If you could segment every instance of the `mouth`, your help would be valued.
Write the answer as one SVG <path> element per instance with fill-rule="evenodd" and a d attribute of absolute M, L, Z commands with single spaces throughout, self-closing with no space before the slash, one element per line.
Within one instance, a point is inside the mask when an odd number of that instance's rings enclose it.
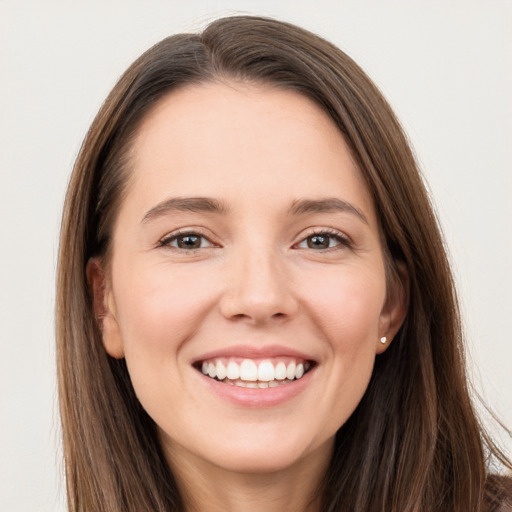
<path fill-rule="evenodd" d="M 315 361 L 292 357 L 284 357 L 257 359 L 230 357 L 216 357 L 195 362 L 193 367 L 207 377 L 227 385 L 257 389 L 274 388 L 287 385 L 303 378 L 316 365 Z"/>

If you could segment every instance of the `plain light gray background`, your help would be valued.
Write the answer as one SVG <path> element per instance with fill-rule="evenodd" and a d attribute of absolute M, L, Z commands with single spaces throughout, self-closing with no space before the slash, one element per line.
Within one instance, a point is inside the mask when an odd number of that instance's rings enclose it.
<path fill-rule="evenodd" d="M 303 1 L 87 1 L 0 1 L 0 487 L 1 512 L 61 511 L 65 509 L 59 449 L 53 335 L 54 275 L 60 211 L 69 174 L 83 136 L 98 107 L 122 71 L 147 47 L 173 32 L 196 31 L 217 16 L 239 12 L 267 15 L 294 22 L 326 37 L 349 53 L 377 82 L 400 117 L 414 145 L 437 206 L 453 260 L 463 306 L 471 368 L 477 388 L 510 428 L 512 424 L 512 105 L 512 3 L 508 1 Z"/>

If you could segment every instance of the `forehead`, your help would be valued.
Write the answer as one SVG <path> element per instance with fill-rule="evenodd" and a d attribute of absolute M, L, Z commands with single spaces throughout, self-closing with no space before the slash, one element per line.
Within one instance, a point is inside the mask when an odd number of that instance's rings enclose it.
<path fill-rule="evenodd" d="M 340 194 L 348 195 L 372 209 L 364 180 L 341 133 L 327 113 L 308 98 L 297 92 L 269 86 L 240 83 L 206 83 L 182 88 L 172 92 L 162 99 L 145 118 L 139 129 L 131 151 L 132 165 L 131 190 L 156 198 L 160 195 L 191 196 L 222 196 L 238 198 L 250 192 L 252 201 L 268 202 L 277 194 L 292 200 L 305 196 L 331 196 L 334 188 Z"/>

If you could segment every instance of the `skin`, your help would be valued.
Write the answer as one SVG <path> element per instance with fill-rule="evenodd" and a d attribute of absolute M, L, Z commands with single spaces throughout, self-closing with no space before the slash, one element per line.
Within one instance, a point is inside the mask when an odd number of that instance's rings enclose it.
<path fill-rule="evenodd" d="M 320 108 L 297 92 L 239 83 L 209 83 L 176 90 L 163 99 L 143 121 L 132 149 L 132 175 L 113 230 L 113 251 L 108 270 L 98 258 L 89 262 L 88 273 L 94 290 L 97 313 L 101 315 L 105 348 L 112 357 L 125 357 L 137 397 L 158 426 L 162 445 L 190 510 L 279 511 L 319 510 L 314 494 L 331 456 L 334 436 L 356 407 L 368 385 L 376 355 L 387 348 L 404 317 L 404 292 L 390 293 L 386 288 L 385 265 L 375 210 L 362 177 L 338 129 Z M 290 400 L 269 407 L 235 404 L 211 392 L 203 376 L 191 365 L 198 357 L 213 350 L 235 347 L 240 344 L 261 347 L 277 344 L 300 351 L 316 362 L 304 389 Z M 158 207 L 169 198 L 207 197 L 222 203 L 225 211 L 180 211 Z M 299 200 L 343 200 L 349 209 L 300 212 L 289 210 Z M 201 235 L 199 248 L 192 250 L 178 246 L 183 239 L 172 238 L 177 231 Z M 314 246 L 314 233 L 321 233 L 329 248 Z M 388 345 L 380 344 L 380 336 L 388 337 Z"/>

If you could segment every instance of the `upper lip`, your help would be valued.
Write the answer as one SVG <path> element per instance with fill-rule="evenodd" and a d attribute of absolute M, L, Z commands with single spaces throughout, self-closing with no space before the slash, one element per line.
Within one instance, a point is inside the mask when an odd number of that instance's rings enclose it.
<path fill-rule="evenodd" d="M 265 346 L 245 345 L 235 345 L 211 351 L 203 354 L 193 360 L 193 364 L 203 361 L 223 357 L 237 357 L 251 359 L 260 359 L 282 357 L 291 357 L 311 361 L 315 361 L 311 356 L 292 348 L 281 345 L 269 345 Z"/>

